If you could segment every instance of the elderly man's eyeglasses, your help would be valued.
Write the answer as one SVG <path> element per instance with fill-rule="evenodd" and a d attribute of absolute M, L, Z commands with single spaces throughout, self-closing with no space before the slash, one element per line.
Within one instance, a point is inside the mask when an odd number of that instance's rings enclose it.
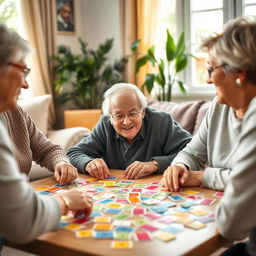
<path fill-rule="evenodd" d="M 138 118 L 142 110 L 139 111 L 133 111 L 127 114 L 128 115 L 122 114 L 117 114 L 113 115 L 111 114 L 112 119 L 117 122 L 121 122 L 124 121 L 126 115 L 129 119 L 130 120 L 134 120 Z"/>
<path fill-rule="evenodd" d="M 21 70 L 21 72 L 25 73 L 24 74 L 25 79 L 26 78 L 30 72 L 32 70 L 30 69 L 25 66 L 15 63 L 9 63 L 7 64 L 17 68 Z"/>
<path fill-rule="evenodd" d="M 212 73 L 216 70 L 215 69 L 222 67 L 224 66 L 222 65 L 218 65 L 220 66 L 209 66 L 207 69 L 209 78 L 211 78 Z"/>

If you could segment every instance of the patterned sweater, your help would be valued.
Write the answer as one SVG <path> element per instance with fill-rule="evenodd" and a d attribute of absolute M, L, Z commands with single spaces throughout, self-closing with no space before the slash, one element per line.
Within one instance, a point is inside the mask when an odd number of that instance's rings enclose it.
<path fill-rule="evenodd" d="M 69 161 L 63 149 L 58 145 L 54 145 L 35 125 L 30 116 L 19 107 L 18 109 L 10 111 L 3 113 L 6 126 L 11 139 L 14 145 L 16 157 L 20 171 L 24 173 L 29 174 L 31 167 L 33 161 L 34 161 L 41 166 L 46 168 L 51 171 L 53 171 L 56 164 L 61 161 L 69 162 Z"/>

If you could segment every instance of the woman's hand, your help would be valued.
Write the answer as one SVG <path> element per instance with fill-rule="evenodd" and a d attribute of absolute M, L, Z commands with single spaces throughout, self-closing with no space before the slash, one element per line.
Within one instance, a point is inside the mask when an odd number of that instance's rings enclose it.
<path fill-rule="evenodd" d="M 62 161 L 56 164 L 54 172 L 54 176 L 57 182 L 62 185 L 69 183 L 70 183 L 78 177 L 78 173 L 76 168 L 72 165 L 69 163 Z"/>

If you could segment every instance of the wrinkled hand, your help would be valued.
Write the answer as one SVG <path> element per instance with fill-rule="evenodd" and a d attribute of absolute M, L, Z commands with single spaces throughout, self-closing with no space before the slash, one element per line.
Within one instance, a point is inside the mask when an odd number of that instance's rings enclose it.
<path fill-rule="evenodd" d="M 189 171 L 184 167 L 173 165 L 174 166 L 170 166 L 166 169 L 160 182 L 163 187 L 171 191 L 177 191 L 179 190 L 181 186 L 200 186 L 202 182 L 203 172 L 204 171 Z"/>
<path fill-rule="evenodd" d="M 57 182 L 62 185 L 69 183 L 70 183 L 78 177 L 78 173 L 76 168 L 72 165 L 69 163 L 63 161 L 56 164 L 54 172 L 54 176 Z"/>
<path fill-rule="evenodd" d="M 81 189 L 75 188 L 76 189 L 71 189 L 66 192 L 62 193 L 61 195 L 66 197 L 69 203 L 69 210 L 75 211 L 76 212 L 80 214 L 82 213 L 86 215 L 84 216 L 88 216 L 91 214 L 92 210 L 93 203 L 92 198 L 83 191 Z"/>
<path fill-rule="evenodd" d="M 136 162 L 134 162 L 128 166 L 124 173 L 124 177 L 128 179 L 136 179 L 152 174 L 159 169 L 157 167 L 152 161 L 146 162 L 134 161 Z"/>
<path fill-rule="evenodd" d="M 85 169 L 90 175 L 90 176 L 94 177 L 98 179 L 102 179 L 106 178 L 110 176 L 110 172 L 104 160 L 100 158 L 97 158 L 91 161 L 87 164 Z"/>

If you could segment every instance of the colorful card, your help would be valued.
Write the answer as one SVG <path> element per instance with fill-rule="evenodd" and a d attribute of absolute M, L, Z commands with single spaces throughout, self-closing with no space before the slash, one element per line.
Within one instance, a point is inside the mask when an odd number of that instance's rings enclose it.
<path fill-rule="evenodd" d="M 85 229 L 87 230 L 80 230 L 75 232 L 77 233 L 75 233 L 77 238 L 83 238 L 92 237 L 93 235 L 93 230 L 89 229 Z"/>
<path fill-rule="evenodd" d="M 137 215 L 144 214 L 146 213 L 146 209 L 144 208 L 134 208 L 131 210 L 131 214 Z"/>
<path fill-rule="evenodd" d="M 137 203 L 142 201 L 138 198 L 140 197 L 128 197 L 127 200 L 131 203 Z"/>
<path fill-rule="evenodd" d="M 185 190 L 181 192 L 189 195 L 195 195 L 200 193 L 197 191 L 189 190 Z"/>
<path fill-rule="evenodd" d="M 162 231 L 170 233 L 174 235 L 178 234 L 184 231 L 184 228 L 177 227 L 173 226 L 170 226 L 163 228 Z"/>
<path fill-rule="evenodd" d="M 149 224 L 146 224 L 142 225 L 138 228 L 142 229 L 152 232 L 153 232 L 159 229 L 159 228 L 156 227 Z"/>
<path fill-rule="evenodd" d="M 74 223 L 70 223 L 70 224 L 64 226 L 63 228 L 68 230 L 71 231 L 76 231 L 80 229 L 84 228 L 84 226 L 79 224 Z"/>
<path fill-rule="evenodd" d="M 115 232 L 123 232 L 121 233 L 126 232 L 130 233 L 134 231 L 134 228 L 126 226 L 119 226 L 115 228 Z"/>
<path fill-rule="evenodd" d="M 205 211 L 196 209 L 193 209 L 188 212 L 196 216 L 202 216 L 210 214 L 209 213 Z"/>
<path fill-rule="evenodd" d="M 222 198 L 224 196 L 224 192 L 217 192 L 212 195 L 215 197 Z"/>
<path fill-rule="evenodd" d="M 93 238 L 100 239 L 113 239 L 113 232 L 109 231 L 104 232 L 98 231 L 100 232 L 94 232 L 93 236 L 95 237 Z"/>
<path fill-rule="evenodd" d="M 142 216 L 144 216 L 152 220 L 155 220 L 161 218 L 161 215 L 154 213 L 147 213 Z"/>
<path fill-rule="evenodd" d="M 148 190 L 154 190 L 158 188 L 160 186 L 152 185 L 145 188 Z"/>
<path fill-rule="evenodd" d="M 209 206 L 214 204 L 216 200 L 214 199 L 208 198 L 203 199 L 200 203 L 202 205 L 209 205 Z"/>
<path fill-rule="evenodd" d="M 132 236 L 132 233 L 126 232 L 114 232 L 114 239 L 117 240 L 131 240 Z"/>
<path fill-rule="evenodd" d="M 134 236 L 135 241 L 151 241 L 152 239 L 152 238 L 149 233 L 145 232 L 136 232 L 135 231 Z"/>
<path fill-rule="evenodd" d="M 96 217 L 92 220 L 96 223 L 110 223 L 112 219 L 111 217 L 107 216 L 103 216 L 99 217 Z"/>
<path fill-rule="evenodd" d="M 114 249 L 132 249 L 133 247 L 133 242 L 131 241 L 113 241 L 111 244 L 111 248 Z"/>
<path fill-rule="evenodd" d="M 98 224 L 94 224 L 93 229 L 96 230 L 109 231 L 113 229 L 113 225 L 109 223 L 105 224 L 107 223 L 103 224 L 102 224 L 96 223 Z"/>
<path fill-rule="evenodd" d="M 197 221 L 195 221 L 190 223 L 189 223 L 184 226 L 191 229 L 193 229 L 198 230 L 203 228 L 206 227 L 206 224 L 201 223 Z"/>
<path fill-rule="evenodd" d="M 172 234 L 167 232 L 160 231 L 153 234 L 155 235 L 153 235 L 155 238 L 160 240 L 164 242 L 168 242 L 175 239 L 176 237 L 176 236 Z"/>
<path fill-rule="evenodd" d="M 171 195 L 167 197 L 174 201 L 183 201 L 186 199 L 184 197 L 177 195 Z"/>
<path fill-rule="evenodd" d="M 105 181 L 104 184 L 105 187 L 111 187 L 116 186 L 116 182 L 114 181 Z"/>

